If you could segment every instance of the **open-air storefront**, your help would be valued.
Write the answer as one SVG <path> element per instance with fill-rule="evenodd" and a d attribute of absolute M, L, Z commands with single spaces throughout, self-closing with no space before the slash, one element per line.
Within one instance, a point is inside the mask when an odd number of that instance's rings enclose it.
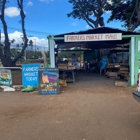
<path fill-rule="evenodd" d="M 140 38 L 139 33 L 134 32 L 130 32 L 117 29 L 115 29 L 107 27 L 99 27 L 101 28 L 97 28 L 84 31 L 62 34 L 54 36 L 49 36 L 48 38 L 50 54 L 50 62 L 51 68 L 55 68 L 55 56 L 54 52 L 55 44 L 57 44 L 57 47 L 62 49 L 63 48 L 67 48 L 79 46 L 85 46 L 91 49 L 99 49 L 116 48 L 119 46 L 128 46 L 129 52 L 129 85 L 133 86 L 134 85 L 136 84 L 138 71 L 139 71 L 139 65 L 140 51 L 139 53 L 140 47 Z"/>

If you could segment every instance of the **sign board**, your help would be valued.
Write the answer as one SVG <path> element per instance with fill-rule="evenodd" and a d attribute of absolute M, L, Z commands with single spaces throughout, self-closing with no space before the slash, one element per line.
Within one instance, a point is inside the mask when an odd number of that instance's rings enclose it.
<path fill-rule="evenodd" d="M 102 41 L 117 40 L 122 40 L 122 33 L 109 33 L 107 34 L 86 34 L 72 35 L 65 35 L 64 37 L 64 41 L 67 42 L 80 42 L 95 41 Z"/>
<path fill-rule="evenodd" d="M 51 68 L 47 69 L 39 69 L 39 94 L 45 94 L 43 95 L 48 94 L 58 94 L 59 92 L 59 70 L 55 68 Z"/>
<path fill-rule="evenodd" d="M 38 69 L 40 68 L 40 64 L 23 64 L 22 67 L 22 83 L 23 87 L 28 86 L 38 87 Z"/>
<path fill-rule="evenodd" d="M 0 69 L 0 85 L 11 86 L 12 85 L 12 81 L 11 70 L 5 69 Z"/>

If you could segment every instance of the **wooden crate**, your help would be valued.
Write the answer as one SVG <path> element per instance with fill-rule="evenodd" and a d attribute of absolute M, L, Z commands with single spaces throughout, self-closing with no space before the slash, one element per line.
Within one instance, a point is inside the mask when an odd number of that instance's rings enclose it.
<path fill-rule="evenodd" d="M 67 67 L 69 68 L 68 69 L 72 70 L 75 69 L 75 66 L 71 65 Z"/>
<path fill-rule="evenodd" d="M 120 86 L 124 87 L 128 86 L 128 82 L 122 81 L 116 81 L 115 84 L 115 86 Z"/>
<path fill-rule="evenodd" d="M 119 70 L 122 71 L 128 71 L 128 68 L 124 67 L 120 67 Z"/>
<path fill-rule="evenodd" d="M 121 66 L 129 66 L 129 63 L 120 63 Z"/>
<path fill-rule="evenodd" d="M 67 64 L 58 64 L 58 69 L 67 69 L 68 68 Z"/>
<path fill-rule="evenodd" d="M 108 72 L 106 73 L 107 77 L 117 77 L 118 75 L 118 73 L 116 72 Z"/>
<path fill-rule="evenodd" d="M 67 66 L 58 66 L 58 69 L 65 69 L 63 70 L 67 69 Z"/>
<path fill-rule="evenodd" d="M 119 71 L 120 74 L 127 74 L 128 76 L 129 72 L 127 71 Z"/>

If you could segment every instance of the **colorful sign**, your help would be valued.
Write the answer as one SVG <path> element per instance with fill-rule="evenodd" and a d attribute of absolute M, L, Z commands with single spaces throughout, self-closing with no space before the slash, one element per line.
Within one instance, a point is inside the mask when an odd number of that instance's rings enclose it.
<path fill-rule="evenodd" d="M 12 85 L 12 81 L 11 70 L 4 69 L 0 69 L 0 85 L 11 86 Z"/>
<path fill-rule="evenodd" d="M 58 69 L 54 69 L 56 68 L 52 69 L 51 68 L 49 69 L 39 69 L 39 94 L 58 94 L 59 92 L 59 73 Z"/>
<path fill-rule="evenodd" d="M 40 64 L 23 64 L 22 67 L 22 83 L 23 87 L 28 86 L 38 87 L 38 69 L 40 68 Z"/>
<path fill-rule="evenodd" d="M 117 40 L 122 40 L 122 33 L 109 33 L 107 34 L 85 34 L 81 35 L 83 34 L 79 35 L 65 35 L 64 37 L 64 41 L 67 42 L 82 42 L 87 41 L 85 42 L 90 41 L 102 41 Z"/>

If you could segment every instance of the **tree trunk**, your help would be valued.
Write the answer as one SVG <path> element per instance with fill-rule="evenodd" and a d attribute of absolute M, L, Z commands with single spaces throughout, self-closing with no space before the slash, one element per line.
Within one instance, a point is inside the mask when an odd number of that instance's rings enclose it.
<path fill-rule="evenodd" d="M 16 64 L 12 62 L 12 60 L 8 58 L 6 60 L 4 56 L 2 56 L 1 59 L 3 66 L 4 67 L 16 67 Z"/>

